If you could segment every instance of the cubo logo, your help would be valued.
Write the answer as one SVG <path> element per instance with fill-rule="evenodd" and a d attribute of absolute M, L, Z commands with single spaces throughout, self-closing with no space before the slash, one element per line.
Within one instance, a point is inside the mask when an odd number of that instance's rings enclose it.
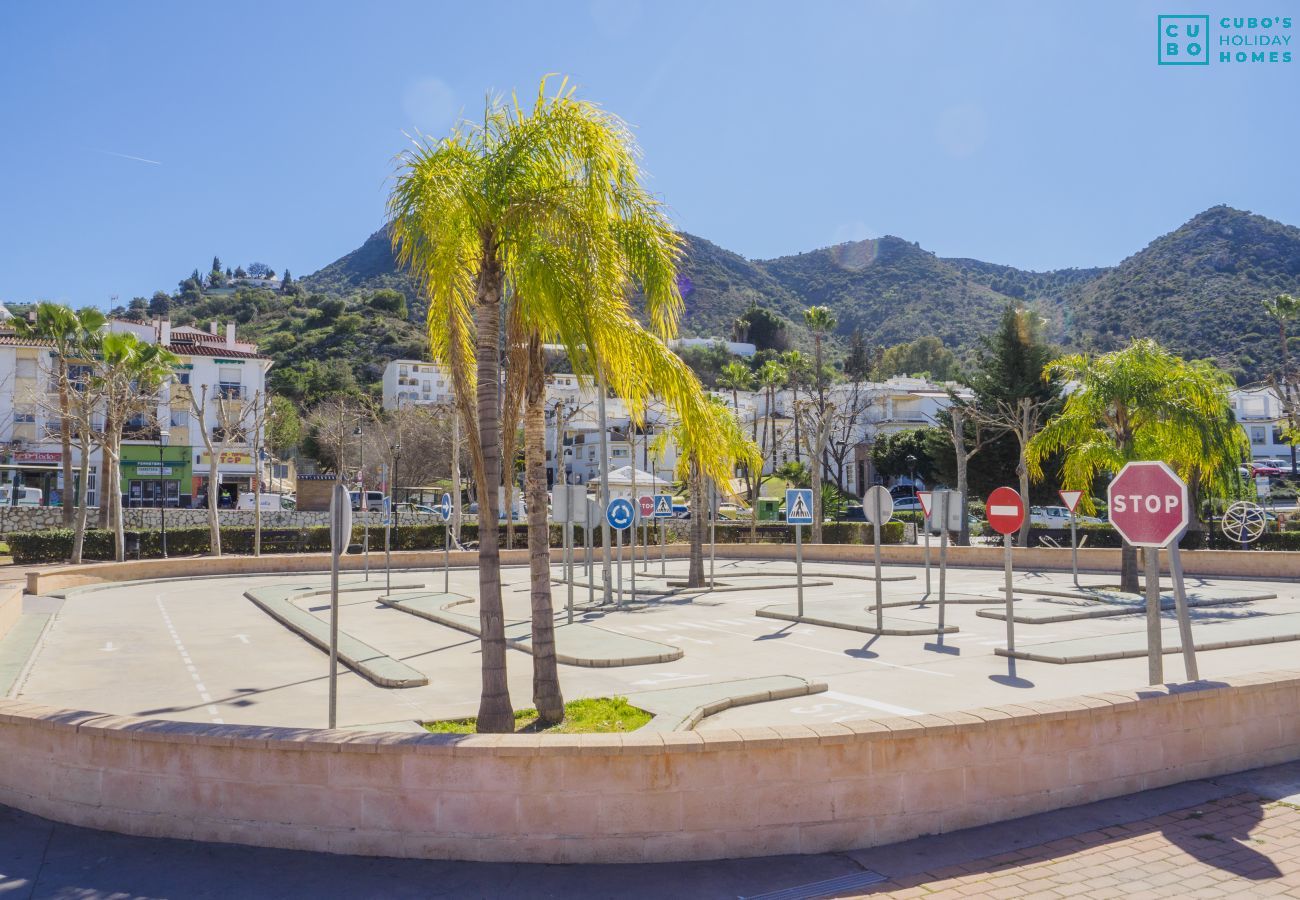
<path fill-rule="evenodd" d="M 1209 15 L 1159 15 L 1158 20 L 1158 64 L 1163 65 L 1209 65 L 1208 43 L 1209 39 Z"/>

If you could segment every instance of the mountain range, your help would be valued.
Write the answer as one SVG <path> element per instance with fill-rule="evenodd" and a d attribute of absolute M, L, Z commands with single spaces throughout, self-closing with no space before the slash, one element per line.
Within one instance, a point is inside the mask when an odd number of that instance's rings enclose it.
<path fill-rule="evenodd" d="M 681 329 L 686 335 L 731 338 L 734 321 L 755 304 L 790 320 L 789 335 L 796 346 L 810 343 L 801 322 L 804 308 L 819 303 L 833 311 L 841 339 L 859 329 L 867 343 L 886 347 L 932 333 L 966 360 L 1009 302 L 1022 300 L 1046 319 L 1050 337 L 1064 348 L 1097 351 L 1114 349 L 1133 337 L 1153 337 L 1185 357 L 1212 359 L 1244 382 L 1258 379 L 1277 363 L 1277 327 L 1266 315 L 1261 301 L 1283 292 L 1300 294 L 1300 229 L 1227 206 L 1216 205 L 1112 267 L 1033 272 L 973 259 L 941 257 L 894 235 L 848 243 L 769 260 L 749 260 L 700 237 L 687 234 L 678 276 L 686 306 Z M 396 269 L 386 233 L 381 230 L 352 252 L 300 281 L 309 293 L 351 297 L 382 289 L 396 289 L 408 297 L 409 321 L 417 334 L 387 341 L 407 348 L 417 342 L 422 305 L 411 279 Z"/>

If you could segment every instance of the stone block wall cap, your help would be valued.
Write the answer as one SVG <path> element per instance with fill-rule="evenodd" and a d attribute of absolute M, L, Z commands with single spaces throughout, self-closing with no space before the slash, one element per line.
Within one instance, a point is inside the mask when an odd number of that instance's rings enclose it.
<path fill-rule="evenodd" d="M 708 751 L 731 750 L 744 748 L 744 740 L 735 730 L 720 728 L 707 728 L 697 731 L 703 742 L 703 748 Z"/>

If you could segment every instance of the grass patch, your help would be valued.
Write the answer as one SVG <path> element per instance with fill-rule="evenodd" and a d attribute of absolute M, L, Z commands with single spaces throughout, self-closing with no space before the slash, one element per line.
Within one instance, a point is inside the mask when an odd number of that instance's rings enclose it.
<path fill-rule="evenodd" d="M 516 733 L 621 733 L 634 731 L 650 721 L 652 714 L 631 705 L 623 696 L 574 700 L 566 704 L 564 722 L 549 728 L 538 727 L 536 709 L 517 710 L 514 714 Z M 433 733 L 469 734 L 476 732 L 476 716 L 459 719 L 443 720 L 423 723 L 423 727 Z"/>

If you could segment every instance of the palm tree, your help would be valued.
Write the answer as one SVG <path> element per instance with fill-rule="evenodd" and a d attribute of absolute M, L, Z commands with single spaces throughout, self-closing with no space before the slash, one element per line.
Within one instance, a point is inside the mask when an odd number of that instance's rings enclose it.
<path fill-rule="evenodd" d="M 1095 357 L 1084 354 L 1069 355 L 1048 364 L 1043 375 L 1076 386 L 1067 396 L 1061 412 L 1050 420 L 1028 445 L 1027 462 L 1035 481 L 1043 477 L 1042 462 L 1053 453 L 1063 453 L 1062 477 L 1065 488 L 1082 490 L 1085 510 L 1091 508 L 1091 488 L 1097 476 L 1115 473 L 1130 460 L 1165 460 L 1187 480 L 1221 489 L 1233 483 L 1242 454 L 1249 450 L 1244 434 L 1234 424 L 1228 393 L 1232 384 L 1230 377 L 1205 362 L 1188 363 L 1149 339 L 1138 339 L 1122 350 Z M 1124 542 L 1121 578 L 1121 590 L 1137 593 L 1138 584 L 1136 549 Z"/>
<path fill-rule="evenodd" d="M 53 351 L 58 398 L 63 488 L 61 495 L 61 507 L 63 526 L 72 526 L 75 505 L 72 501 L 74 486 L 71 439 L 69 364 L 74 359 L 82 358 L 87 336 L 95 334 L 107 321 L 102 312 L 90 306 L 76 313 L 66 305 L 41 301 L 36 307 L 34 320 L 19 318 L 13 320 L 15 332 L 19 337 L 49 343 Z"/>
<path fill-rule="evenodd" d="M 694 427 L 701 422 L 702 393 L 698 381 L 656 336 L 638 324 L 627 305 L 624 286 L 635 278 L 647 299 L 646 314 L 659 336 L 674 332 L 681 304 L 674 273 L 679 243 L 661 212 L 637 184 L 636 149 L 623 123 L 594 105 L 574 98 L 564 83 L 553 97 L 546 97 L 544 80 L 532 110 L 490 101 L 481 125 L 460 126 L 447 138 L 405 153 L 390 203 L 392 238 L 400 263 L 410 267 L 429 298 L 428 327 L 432 356 L 452 369 L 458 415 L 464 423 L 480 501 L 479 589 L 483 687 L 478 720 L 480 731 L 510 731 L 514 720 L 507 689 L 499 567 L 497 489 L 501 484 L 500 323 L 504 304 L 509 306 L 513 346 L 524 346 L 532 391 L 525 390 L 525 418 L 525 444 L 536 459 L 545 456 L 536 439 L 536 410 L 543 400 L 535 379 L 541 374 L 540 341 L 556 341 L 568 349 L 576 372 L 600 376 L 639 413 L 650 393 L 657 393 Z M 548 564 L 536 545 L 544 538 L 544 473 L 525 464 L 534 473 L 530 485 L 530 557 L 533 561 L 535 678 L 555 686 L 542 689 L 548 718 L 554 715 L 559 681 L 545 671 L 554 665 Z"/>
<path fill-rule="evenodd" d="M 677 424 L 655 439 L 659 452 L 670 440 L 678 448 L 676 477 L 687 482 L 694 509 L 690 521 L 690 549 L 688 575 L 688 587 L 700 587 L 704 585 L 703 547 L 706 529 L 705 500 L 708 483 L 727 485 L 728 494 L 731 478 L 738 464 L 753 468 L 761 466 L 762 458 L 756 445 L 745 433 L 733 411 L 722 401 L 709 396 L 702 410 L 702 421 Z"/>
<path fill-rule="evenodd" d="M 786 384 L 791 390 L 794 400 L 792 407 L 797 404 L 799 391 L 810 365 L 806 355 L 797 350 L 791 350 L 783 353 L 781 357 L 781 363 L 786 373 Z M 794 415 L 794 449 L 796 461 L 802 461 L 801 452 L 800 429 L 798 417 Z"/>
<path fill-rule="evenodd" d="M 813 334 L 814 342 L 814 382 L 818 391 L 819 401 L 824 402 L 825 375 L 824 371 L 823 344 L 824 337 L 836 327 L 836 320 L 828 307 L 815 305 L 806 309 L 804 315 L 805 324 Z"/>
<path fill-rule="evenodd" d="M 105 411 L 105 430 L 102 444 L 105 473 L 105 490 L 111 526 L 114 532 L 116 561 L 123 561 L 125 557 L 125 543 L 121 501 L 121 477 L 120 454 L 123 429 L 128 419 L 134 414 L 156 409 L 158 392 L 179 361 L 177 357 L 161 345 L 144 341 L 131 332 L 108 332 L 98 341 L 99 357 L 95 379 L 103 396 Z"/>

